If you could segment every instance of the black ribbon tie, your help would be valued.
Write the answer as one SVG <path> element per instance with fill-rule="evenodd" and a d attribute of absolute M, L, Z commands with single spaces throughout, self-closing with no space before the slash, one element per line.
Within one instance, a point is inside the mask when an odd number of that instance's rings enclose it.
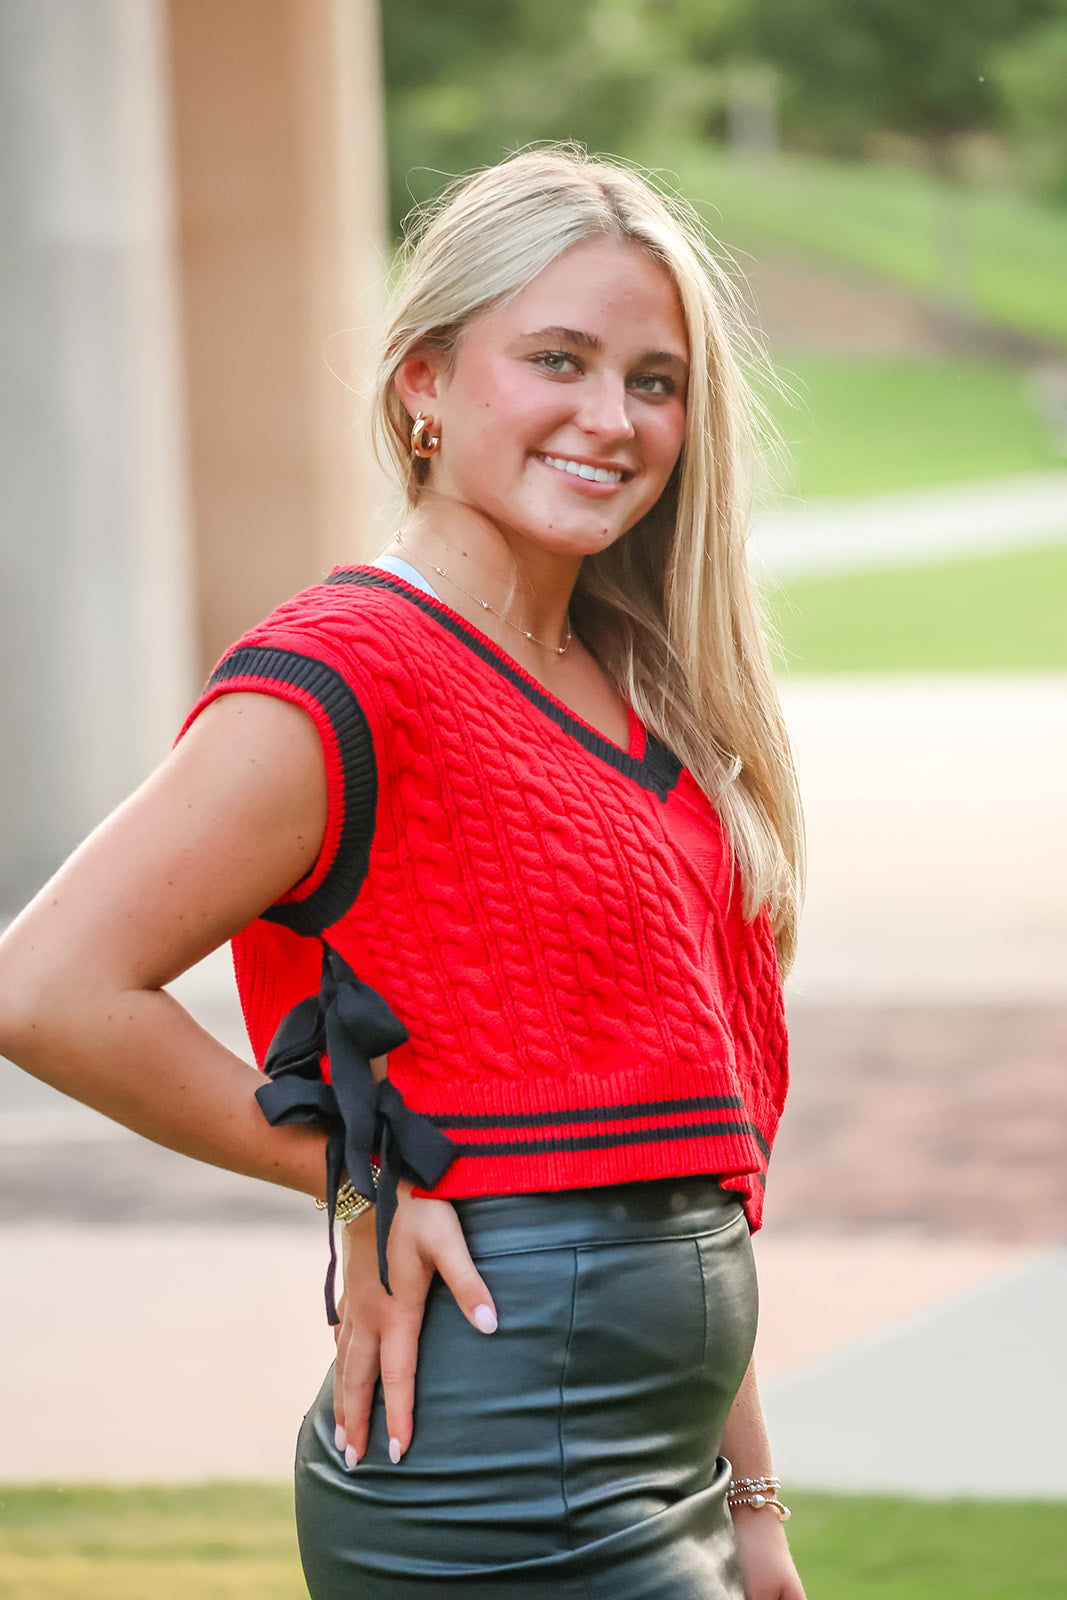
<path fill-rule="evenodd" d="M 405 1044 L 410 1035 L 377 991 L 364 984 L 334 948 L 324 944 L 321 989 L 292 1008 L 280 1022 L 265 1058 L 264 1069 L 270 1080 L 255 1092 L 261 1109 L 270 1125 L 311 1124 L 327 1129 L 327 1202 L 330 1254 L 325 1286 L 326 1313 L 331 1326 L 339 1322 L 335 1300 L 336 1255 L 334 1224 L 338 1192 L 344 1171 L 356 1192 L 376 1204 L 376 1235 L 380 1280 L 390 1294 L 386 1245 L 398 1202 L 398 1184 L 401 1177 L 429 1190 L 439 1181 L 457 1154 L 456 1145 L 427 1118 L 409 1109 L 390 1080 L 375 1081 L 370 1061 Z M 322 1055 L 330 1060 L 330 1082 L 322 1079 Z M 380 1165 L 378 1185 L 374 1180 L 371 1157 L 376 1152 Z"/>

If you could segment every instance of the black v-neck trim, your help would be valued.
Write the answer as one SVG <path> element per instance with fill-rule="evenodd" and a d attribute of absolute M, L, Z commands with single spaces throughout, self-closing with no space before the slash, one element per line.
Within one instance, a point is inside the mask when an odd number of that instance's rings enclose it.
<path fill-rule="evenodd" d="M 385 589 L 421 610 L 504 678 L 556 724 L 593 755 L 665 802 L 681 776 L 682 764 L 663 742 L 648 731 L 643 756 L 637 758 L 608 740 L 578 718 L 526 674 L 520 666 L 443 602 L 431 597 L 389 573 L 362 568 L 342 568 L 323 579 L 325 584 Z"/>

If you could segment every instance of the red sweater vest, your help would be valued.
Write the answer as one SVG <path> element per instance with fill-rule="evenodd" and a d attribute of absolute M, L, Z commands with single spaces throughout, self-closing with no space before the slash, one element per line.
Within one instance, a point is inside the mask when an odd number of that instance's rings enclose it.
<path fill-rule="evenodd" d="M 448 1197 L 550 1190 L 690 1174 L 715 1173 L 744 1196 L 751 1226 L 759 1226 L 765 1169 L 786 1091 L 786 1031 L 772 934 L 766 913 L 748 922 L 718 816 L 689 774 L 632 716 L 630 750 L 610 744 L 539 687 L 516 663 L 450 609 L 389 574 L 346 568 L 282 606 L 226 653 L 189 719 L 221 693 L 252 690 L 283 697 L 308 711 L 321 736 L 329 787 L 328 826 L 313 873 L 233 940 L 236 975 L 251 1043 L 260 1066 L 283 1015 L 319 989 L 323 937 L 386 1002 L 411 1035 L 389 1058 L 389 1077 L 408 1107 L 429 1117 L 459 1149 L 433 1194 Z"/>

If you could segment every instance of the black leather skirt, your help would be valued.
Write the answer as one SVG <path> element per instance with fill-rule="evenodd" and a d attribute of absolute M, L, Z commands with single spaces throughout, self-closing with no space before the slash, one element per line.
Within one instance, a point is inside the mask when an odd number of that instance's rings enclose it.
<path fill-rule="evenodd" d="M 335 1448 L 331 1371 L 300 1431 L 296 1468 L 297 1517 L 302 1559 L 312 1600 L 461 1600 L 528 1600 L 743 1600 L 725 1497 L 730 1467 L 718 1454 L 723 1425 L 748 1363 L 755 1334 L 757 1297 L 749 1233 L 740 1202 L 711 1179 L 689 1178 L 566 1192 L 460 1201 L 456 1204 L 470 1247 L 497 1305 L 500 1329 L 488 1338 L 470 1328 L 440 1279 L 431 1288 L 420 1345 L 413 1443 L 401 1464 L 390 1464 L 381 1395 L 375 1401 L 368 1451 L 352 1471 Z"/>

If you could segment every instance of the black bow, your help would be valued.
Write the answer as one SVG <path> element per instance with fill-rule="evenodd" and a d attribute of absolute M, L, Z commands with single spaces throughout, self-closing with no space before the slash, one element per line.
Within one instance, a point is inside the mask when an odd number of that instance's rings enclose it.
<path fill-rule="evenodd" d="M 310 1123 L 327 1128 L 327 1209 L 331 1254 L 324 1291 L 330 1325 L 339 1323 L 335 1301 L 336 1252 L 333 1225 L 342 1172 L 346 1171 L 354 1190 L 376 1203 L 376 1231 L 380 1279 L 389 1293 L 387 1242 L 398 1201 L 398 1182 L 402 1176 L 428 1190 L 437 1183 L 457 1153 L 452 1141 L 425 1117 L 410 1110 L 391 1081 L 375 1081 L 370 1061 L 408 1042 L 409 1034 L 378 992 L 361 982 L 345 960 L 329 944 L 324 946 L 321 990 L 290 1009 L 277 1028 L 263 1066 L 271 1081 L 255 1091 L 262 1111 L 270 1124 Z M 379 1154 L 380 1172 L 376 1191 L 371 1163 L 372 1152 Z M 329 1057 L 331 1082 L 322 1079 L 321 1056 Z"/>

